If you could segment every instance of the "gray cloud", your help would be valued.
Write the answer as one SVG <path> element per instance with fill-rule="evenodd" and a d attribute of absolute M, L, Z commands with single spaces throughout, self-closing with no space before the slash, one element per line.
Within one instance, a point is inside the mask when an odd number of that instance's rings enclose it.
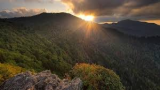
<path fill-rule="evenodd" d="M 26 2 L 47 2 L 52 3 L 56 0 L 23 0 Z"/>
<path fill-rule="evenodd" d="M 133 16 L 137 17 L 135 16 L 143 17 L 144 16 L 150 18 L 152 17 L 155 18 L 153 17 L 157 18 L 155 17 L 160 18 L 160 9 L 159 11 L 160 7 L 160 2 L 158 3 L 157 3 L 150 5 L 137 9 L 132 10 L 130 14 L 129 12 L 129 16 Z"/>
<path fill-rule="evenodd" d="M 97 16 L 105 16 L 111 18 L 118 18 L 116 17 L 123 18 L 129 18 L 144 19 L 151 18 L 153 19 L 160 18 L 160 9 L 159 11 L 160 5 L 160 0 L 62 0 L 62 2 L 66 4 L 73 12 L 77 14 L 81 13 L 90 14 L 95 14 Z"/>
<path fill-rule="evenodd" d="M 126 1 L 124 0 L 62 0 L 62 2 L 63 2 L 69 6 L 73 11 L 73 12 L 78 13 L 82 13 L 80 12 L 84 13 L 85 12 L 86 14 L 91 13 L 98 14 L 96 15 L 111 14 L 113 11 L 113 9 L 118 7 L 122 5 L 124 5 L 122 4 Z"/>
<path fill-rule="evenodd" d="M 16 2 L 22 2 L 31 3 L 35 2 L 44 3 L 44 2 L 53 3 L 54 1 L 58 1 L 56 0 L 0 0 L 0 3 L 2 1 L 3 3 L 3 1 Z"/>
<path fill-rule="evenodd" d="M 11 10 L 13 11 L 5 10 L 0 12 L 0 18 L 8 18 L 17 17 L 30 16 L 38 14 L 43 12 L 47 12 L 46 11 L 45 9 L 28 9 L 24 7 L 20 7 L 22 8 L 18 8 Z"/>

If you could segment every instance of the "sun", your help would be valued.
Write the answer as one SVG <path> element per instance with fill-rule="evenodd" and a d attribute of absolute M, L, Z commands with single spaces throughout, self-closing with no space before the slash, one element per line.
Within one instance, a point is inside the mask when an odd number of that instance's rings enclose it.
<path fill-rule="evenodd" d="M 83 14 L 77 16 L 86 21 L 93 21 L 94 20 L 94 16 L 92 15 L 81 15 Z"/>

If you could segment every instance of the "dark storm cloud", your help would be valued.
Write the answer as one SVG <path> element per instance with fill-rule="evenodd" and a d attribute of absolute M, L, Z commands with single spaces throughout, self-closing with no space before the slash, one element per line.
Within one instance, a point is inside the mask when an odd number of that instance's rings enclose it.
<path fill-rule="evenodd" d="M 159 17 L 160 19 L 160 9 L 159 11 L 160 7 L 160 2 L 158 3 L 157 3 L 150 5 L 137 9 L 132 10 L 130 14 L 128 15 L 133 16 L 141 16 L 142 17 L 143 16 L 148 17 L 146 16 L 151 17 Z"/>
<path fill-rule="evenodd" d="M 160 0 L 126 0 L 126 3 L 130 5 L 131 8 L 132 6 L 135 7 L 140 7 L 149 5 L 155 3 L 159 2 Z"/>
<path fill-rule="evenodd" d="M 81 12 L 85 13 L 83 12 L 87 13 L 91 13 L 100 14 L 98 15 L 103 14 L 108 14 L 112 13 L 113 9 L 118 7 L 122 5 L 124 5 L 122 4 L 126 1 L 124 0 L 61 0 L 68 5 L 75 13 L 81 13 Z"/>
<path fill-rule="evenodd" d="M 44 12 L 46 12 L 45 9 L 28 9 L 24 7 L 20 7 L 22 8 L 17 8 L 12 11 L 6 10 L 0 12 L 0 18 L 8 18 L 17 17 L 30 16 L 38 14 Z"/>
<path fill-rule="evenodd" d="M 66 4 L 73 12 L 77 14 L 81 13 L 90 14 L 95 14 L 97 16 L 104 16 L 121 17 L 139 18 L 143 17 L 144 19 L 148 17 L 153 18 L 160 18 L 160 0 L 62 0 L 62 2 Z"/>

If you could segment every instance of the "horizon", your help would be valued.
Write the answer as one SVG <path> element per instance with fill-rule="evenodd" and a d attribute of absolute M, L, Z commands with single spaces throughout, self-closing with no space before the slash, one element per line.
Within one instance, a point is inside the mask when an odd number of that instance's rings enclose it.
<path fill-rule="evenodd" d="M 72 15 L 85 21 L 88 21 L 80 17 L 70 13 L 64 12 L 41 12 L 43 13 L 34 14 L 36 15 L 24 16 L 15 17 L 5 18 L 0 18 L 1 19 L 6 19 L 19 18 L 26 17 L 30 17 L 42 14 L 44 13 L 49 14 L 57 14 L 64 13 Z M 152 20 L 154 21 L 149 21 L 137 20 L 127 19 L 123 19 L 125 20 L 129 20 L 143 22 L 148 23 L 153 24 L 151 23 L 158 25 L 160 25 L 160 21 L 158 20 L 157 24 L 156 21 Z M 107 24 L 118 23 L 120 21 L 114 22 L 106 22 L 108 21 L 104 22 L 97 22 L 93 21 L 94 23 L 101 24 Z M 119 20 L 122 21 L 124 20 Z"/>
<path fill-rule="evenodd" d="M 132 0 L 128 1 L 124 0 L 120 1 L 114 0 L 98 0 L 100 1 L 92 0 L 83 0 L 79 1 L 69 0 L 0 0 L 0 18 L 9 18 L 18 17 L 31 16 L 39 14 L 44 12 L 49 13 L 57 13 L 62 12 L 69 13 L 75 16 L 86 16 L 81 19 L 83 19 L 89 16 L 94 16 L 94 20 L 92 21 L 99 23 L 103 23 L 107 22 L 108 23 L 112 23 L 127 19 L 146 22 L 150 23 L 154 23 L 158 25 L 160 25 L 160 11 L 156 9 L 160 7 L 160 1 L 158 0 L 151 0 L 153 1 L 147 0 L 140 0 L 142 1 Z"/>

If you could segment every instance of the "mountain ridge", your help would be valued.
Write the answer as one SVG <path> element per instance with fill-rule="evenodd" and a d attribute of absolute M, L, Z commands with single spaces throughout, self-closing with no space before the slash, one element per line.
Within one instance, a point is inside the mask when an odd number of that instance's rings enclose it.
<path fill-rule="evenodd" d="M 160 36 L 160 26 L 156 24 L 152 23 L 143 22 L 131 20 L 127 19 L 128 20 L 124 20 L 117 22 L 119 23 L 107 24 L 109 25 L 104 25 L 102 26 L 114 28 L 120 31 L 121 32 L 122 32 L 129 35 L 141 37 L 149 37 L 156 36 Z"/>

